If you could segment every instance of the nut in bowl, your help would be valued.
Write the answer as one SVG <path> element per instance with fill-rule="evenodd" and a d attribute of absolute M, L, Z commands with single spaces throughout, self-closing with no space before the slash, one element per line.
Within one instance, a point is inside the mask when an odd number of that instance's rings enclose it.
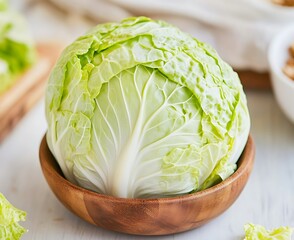
<path fill-rule="evenodd" d="M 43 173 L 50 187 L 56 196 L 61 202 L 66 207 L 75 214 L 90 223 L 109 230 L 131 234 L 142 235 L 163 235 L 181 232 L 193 229 L 202 225 L 216 217 L 222 213 L 232 205 L 241 193 L 247 182 L 253 166 L 255 150 L 254 144 L 251 136 L 249 136 L 247 143 L 243 152 L 237 163 L 238 167 L 235 173 L 222 182 L 202 191 L 171 198 L 142 199 L 136 198 L 118 198 L 93 192 L 77 186 L 65 179 L 60 168 L 48 147 L 45 137 L 43 139 L 40 148 L 40 161 Z"/>
<path fill-rule="evenodd" d="M 289 62 L 290 54 L 289 50 L 294 41 L 294 24 L 284 29 L 280 32 L 277 35 L 272 41 L 270 45 L 269 50 L 268 57 L 272 84 L 274 93 L 277 101 L 282 110 L 289 119 L 294 123 L 294 109 L 293 105 L 294 99 L 294 80 L 292 80 L 290 75 L 290 71 L 284 68 L 290 68 L 290 65 L 287 66 L 287 62 L 291 64 L 291 59 Z"/>

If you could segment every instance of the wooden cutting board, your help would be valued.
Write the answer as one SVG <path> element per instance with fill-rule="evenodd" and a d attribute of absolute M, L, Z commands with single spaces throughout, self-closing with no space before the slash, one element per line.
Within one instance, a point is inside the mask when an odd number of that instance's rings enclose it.
<path fill-rule="evenodd" d="M 34 105 L 44 94 L 45 87 L 49 74 L 51 70 L 62 50 L 61 45 L 55 44 L 49 43 L 51 44 L 39 44 L 37 47 L 38 56 L 38 60 L 36 64 L 21 76 L 9 90 L 0 96 L 0 142 L 2 141 L 20 120 Z"/>

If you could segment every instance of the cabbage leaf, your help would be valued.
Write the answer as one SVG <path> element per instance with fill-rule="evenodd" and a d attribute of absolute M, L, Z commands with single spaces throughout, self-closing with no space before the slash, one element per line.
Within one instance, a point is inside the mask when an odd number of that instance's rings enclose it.
<path fill-rule="evenodd" d="M 274 229 L 270 231 L 265 229 L 263 226 L 250 223 L 244 226 L 246 235 L 244 240 L 291 240 L 291 236 L 293 231 L 293 228 L 287 227 L 281 227 Z"/>
<path fill-rule="evenodd" d="M 11 240 L 16 240 L 20 239 L 22 235 L 26 232 L 26 229 L 19 225 L 18 221 L 25 221 L 26 213 L 23 211 L 18 209 L 11 205 L 8 201 L 4 196 L 4 195 L 0 193 L 0 239 Z"/>

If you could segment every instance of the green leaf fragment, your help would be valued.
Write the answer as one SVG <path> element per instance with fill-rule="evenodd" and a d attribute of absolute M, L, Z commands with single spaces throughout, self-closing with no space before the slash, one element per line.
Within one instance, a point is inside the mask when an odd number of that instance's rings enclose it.
<path fill-rule="evenodd" d="M 289 227 L 285 227 L 283 226 L 272 230 L 268 230 L 263 226 L 250 223 L 244 226 L 245 232 L 245 239 L 243 240 L 291 240 L 291 237 L 293 232 L 293 228 Z"/>
<path fill-rule="evenodd" d="M 19 225 L 18 221 L 25 221 L 26 216 L 25 212 L 16 208 L 10 203 L 8 201 L 4 196 L 4 195 L 0 193 L 0 239 L 11 240 L 16 240 L 20 239 L 23 234 L 27 231 L 26 229 Z"/>

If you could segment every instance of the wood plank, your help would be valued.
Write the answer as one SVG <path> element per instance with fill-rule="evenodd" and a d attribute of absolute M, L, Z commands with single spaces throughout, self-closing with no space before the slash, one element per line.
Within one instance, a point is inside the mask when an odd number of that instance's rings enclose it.
<path fill-rule="evenodd" d="M 245 90 L 251 89 L 254 90 L 271 90 L 271 87 L 270 76 L 268 72 L 257 72 L 250 70 L 236 70 L 239 76 Z"/>

